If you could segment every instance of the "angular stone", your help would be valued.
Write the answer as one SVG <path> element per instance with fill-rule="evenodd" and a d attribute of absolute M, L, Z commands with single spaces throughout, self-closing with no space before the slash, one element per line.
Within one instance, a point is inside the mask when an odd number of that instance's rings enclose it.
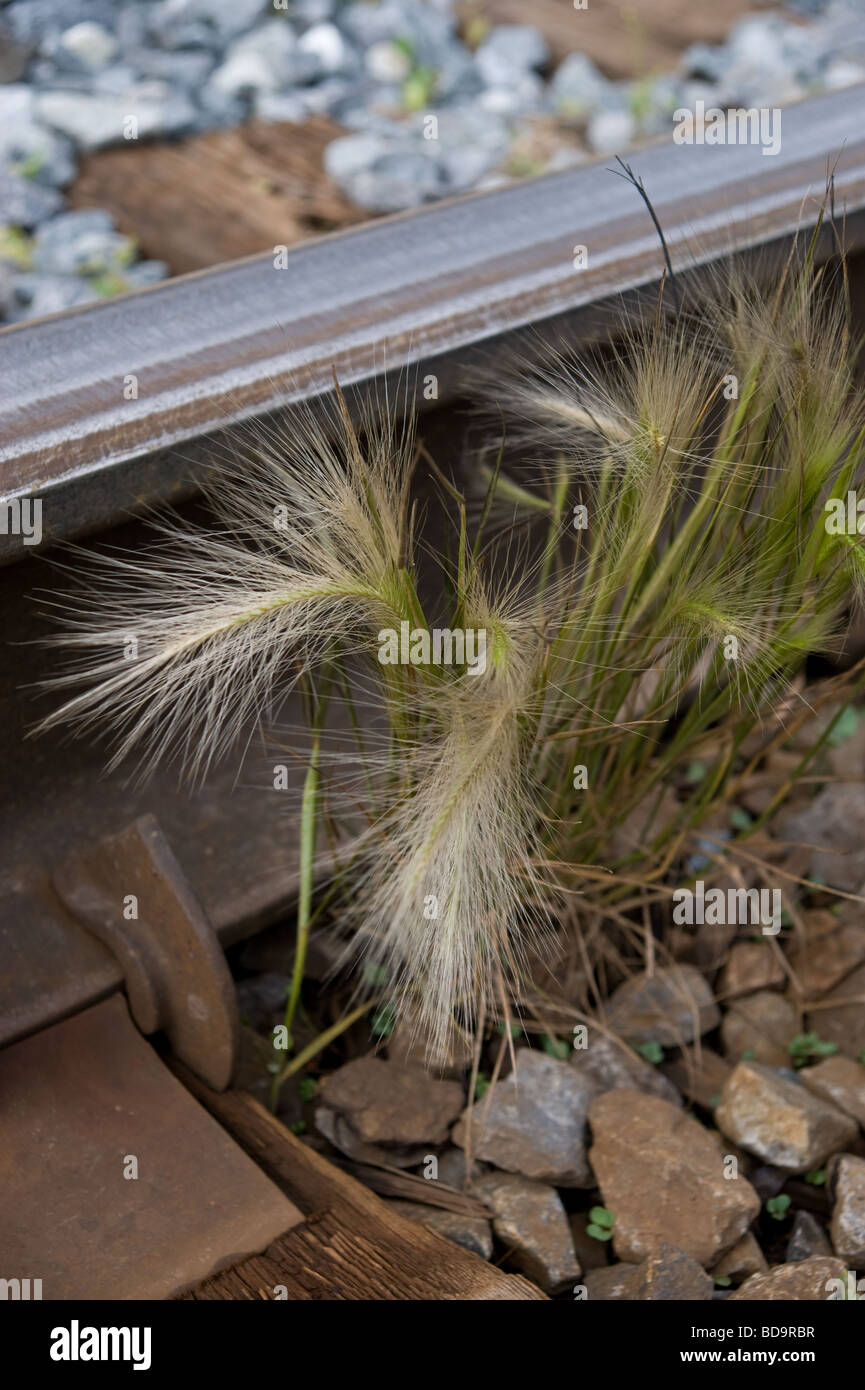
<path fill-rule="evenodd" d="M 851 1267 L 860 1270 L 865 1268 L 865 1159 L 844 1153 L 838 1160 L 833 1172 L 832 1183 L 835 1197 L 830 1227 L 831 1238 L 835 1253 Z"/>
<path fill-rule="evenodd" d="M 74 179 L 77 169 L 72 142 L 65 137 L 48 129 L 42 122 L 34 118 L 32 107 L 32 89 L 24 84 L 14 84 L 9 87 L 0 87 L 0 163 L 13 169 L 23 164 L 34 169 L 33 180 L 36 184 L 59 188 L 64 187 Z"/>
<path fill-rule="evenodd" d="M 589 147 L 595 154 L 612 154 L 625 149 L 632 145 L 637 134 L 637 122 L 629 110 L 600 110 L 590 117 L 586 133 L 586 140 Z"/>
<path fill-rule="evenodd" d="M 214 65 L 215 59 L 214 55 L 203 50 L 166 51 L 158 48 L 146 47 L 137 47 L 133 54 L 127 55 L 138 77 L 164 79 L 173 85 L 194 91 L 202 87 Z"/>
<path fill-rule="evenodd" d="M 732 1069 L 731 1065 L 717 1053 L 704 1045 L 698 1050 L 692 1047 L 683 1049 L 681 1055 L 664 1064 L 663 1072 L 689 1102 L 693 1101 L 704 1109 L 713 1110 L 718 1103 L 723 1086 Z"/>
<path fill-rule="evenodd" d="M 640 1282 L 640 1266 L 624 1262 L 591 1269 L 584 1274 L 582 1281 L 585 1287 L 588 1301 L 634 1301 L 638 1296 L 637 1292 Z"/>
<path fill-rule="evenodd" d="M 695 1037 L 716 1027 L 720 1020 L 720 1014 L 705 979 L 694 966 L 678 965 L 657 970 L 653 976 L 641 975 L 625 982 L 616 989 L 609 1002 L 607 1020 L 609 1028 L 636 1046 L 655 1040 L 665 1046 L 674 1046 L 693 1041 Z"/>
<path fill-rule="evenodd" d="M 0 30 L 0 84 L 9 84 L 16 83 L 25 73 L 33 51 L 33 45 L 20 42 L 3 26 Z"/>
<path fill-rule="evenodd" d="M 836 1043 L 842 1054 L 856 1058 L 865 1050 L 865 964 L 857 968 L 823 997 L 820 1009 L 807 1016 L 806 1027 L 818 1032 L 822 1040 Z"/>
<path fill-rule="evenodd" d="M 827 746 L 825 750 L 828 762 L 833 773 L 841 780 L 854 776 L 860 779 L 865 778 L 865 722 L 858 711 L 854 730 L 836 744 Z M 839 711 L 836 705 L 825 710 L 819 718 L 818 726 L 820 733 L 827 726 L 829 721 Z M 861 618 L 857 617 L 848 634 L 847 641 L 857 644 L 860 639 L 861 627 Z M 851 656 L 854 661 L 861 657 L 862 653 L 858 648 L 853 656 L 851 644 Z"/>
<path fill-rule="evenodd" d="M 34 239 L 33 256 L 33 267 L 35 271 L 64 275 L 86 275 L 122 271 L 134 255 L 134 242 L 114 230 L 111 215 L 94 208 L 62 213 L 40 226 Z"/>
<path fill-rule="evenodd" d="M 816 1095 L 831 1102 L 865 1128 L 865 1065 L 839 1054 L 827 1058 L 813 1067 L 806 1067 L 800 1074 L 803 1084 Z"/>
<path fill-rule="evenodd" d="M 298 44 L 298 51 L 316 59 L 323 73 L 332 74 L 351 70 L 358 61 L 358 54 L 346 41 L 339 29 L 333 23 L 323 22 L 313 25 L 305 31 Z"/>
<path fill-rule="evenodd" d="M 166 262 L 155 260 L 141 260 L 132 265 L 125 267 L 123 273 L 123 278 L 127 286 L 131 289 L 143 289 L 159 283 L 166 278 L 170 278 L 171 272 Z"/>
<path fill-rule="evenodd" d="M 493 1251 L 492 1227 L 489 1221 L 479 1217 L 472 1217 L 402 1199 L 393 1199 L 388 1202 L 388 1206 L 420 1224 L 435 1231 L 485 1259 L 490 1259 Z"/>
<path fill-rule="evenodd" d="M 388 1041 L 388 1059 L 404 1066 L 420 1069 L 425 1072 L 430 1072 L 423 1036 L 408 1017 L 400 1017 Z M 439 1079 L 460 1080 L 471 1065 L 472 1059 L 471 1047 L 464 1037 L 458 1036 L 449 1040 L 445 1054 L 437 1060 L 433 1074 Z"/>
<path fill-rule="evenodd" d="M 843 1150 L 856 1138 L 856 1123 L 833 1105 L 815 1096 L 794 1078 L 755 1062 L 741 1062 L 734 1070 L 725 1085 L 714 1117 L 719 1129 L 733 1141 L 773 1166 L 795 1173 L 804 1173 L 817 1166 L 831 1154 Z"/>
<path fill-rule="evenodd" d="M 807 915 L 820 920 L 806 925 L 806 937 L 803 945 L 791 953 L 790 964 L 804 997 L 821 997 L 836 986 L 865 961 L 865 927 L 854 922 L 841 923 L 830 913 L 817 910 Z M 826 930 L 826 918 L 832 929 Z"/>
<path fill-rule="evenodd" d="M 669 1101 L 674 1104 L 681 1104 L 681 1099 L 673 1084 L 660 1072 L 625 1045 L 617 1043 L 596 1030 L 589 1030 L 586 1048 L 574 1049 L 570 1061 L 580 1074 L 592 1083 L 597 1094 L 619 1089 L 637 1090 Z"/>
<path fill-rule="evenodd" d="M 768 1273 L 768 1264 L 758 1243 L 752 1232 L 747 1231 L 731 1250 L 726 1253 L 712 1271 L 713 1276 L 718 1277 L 722 1276 L 730 1278 L 738 1282 L 756 1273 Z"/>
<path fill-rule="evenodd" d="M 770 991 L 762 991 L 737 1000 L 727 1009 L 722 1024 L 721 1035 L 725 1053 L 732 1063 L 742 1059 L 745 1053 L 753 1054 L 753 1060 L 772 1066 L 790 1066 L 789 1042 L 799 1033 L 799 1016 L 795 1006 L 782 996 Z"/>
<path fill-rule="evenodd" d="M 315 1128 L 333 1147 L 355 1162 L 403 1168 L 412 1168 L 422 1164 L 427 1155 L 428 1145 L 416 1146 L 371 1144 L 361 1139 L 345 1117 L 323 1105 L 317 1105 L 314 1114 Z"/>
<path fill-rule="evenodd" d="M 829 1297 L 829 1280 L 845 1278 L 845 1269 L 841 1260 L 830 1257 L 813 1256 L 801 1262 L 777 1266 L 765 1274 L 757 1274 L 751 1277 L 729 1296 L 729 1301 L 826 1301 Z"/>
<path fill-rule="evenodd" d="M 865 880 L 865 785 L 858 783 L 833 783 L 824 788 L 806 809 L 785 819 L 781 828 L 782 838 L 811 847 L 809 869 L 811 875 L 840 890 L 857 893 Z"/>
<path fill-rule="evenodd" d="M 782 961 L 768 943 L 742 941 L 734 944 L 716 985 L 719 998 L 737 998 L 763 990 L 783 987 L 786 977 Z"/>
<path fill-rule="evenodd" d="M 88 280 L 75 276 L 58 276 L 25 272 L 15 276 L 13 284 L 14 303 L 25 308 L 28 317 L 37 317 L 93 302 L 99 298 L 98 292 Z"/>
<path fill-rule="evenodd" d="M 411 59 L 406 52 L 391 40 L 379 40 L 371 45 L 365 55 L 364 62 L 367 73 L 376 82 L 384 84 L 401 84 L 410 75 L 412 64 Z"/>
<path fill-rule="evenodd" d="M 68 28 L 60 37 L 59 46 L 63 55 L 68 55 L 87 68 L 97 69 L 106 66 L 116 54 L 118 45 L 115 37 L 99 23 L 83 21 Z"/>
<path fill-rule="evenodd" d="M 704 974 L 709 972 L 704 962 L 697 959 L 695 935 L 692 928 L 682 925 L 674 924 L 669 927 L 667 938 L 667 944 L 670 955 L 675 963 L 696 964 Z"/>
<path fill-rule="evenodd" d="M 641 800 L 613 832 L 611 842 L 611 853 L 614 858 L 624 857 L 643 847 L 648 839 L 659 835 L 675 818 L 681 810 L 681 805 L 673 789 L 665 787 L 659 800 L 656 792 L 652 792 Z M 619 717 L 630 717 L 626 708 Z M 584 61 L 583 55 L 571 55 L 576 59 Z"/>
<path fill-rule="evenodd" d="M 798 752 L 784 750 L 776 750 L 771 755 L 762 771 L 752 775 L 739 794 L 741 802 L 753 817 L 758 817 L 762 815 L 776 795 L 779 786 L 788 776 L 793 778 L 798 772 L 802 756 Z"/>
<path fill-rule="evenodd" d="M 594 1086 L 568 1064 L 524 1047 L 516 1052 L 516 1072 L 496 1085 L 491 1094 L 462 1115 L 452 1134 L 453 1142 L 465 1149 L 468 1123 L 471 1114 L 473 1155 L 502 1169 L 562 1187 L 590 1187 L 595 1185 L 586 1154 L 588 1108 L 595 1094 Z"/>
<path fill-rule="evenodd" d="M 473 1191 L 492 1210 L 495 1235 L 509 1248 L 513 1262 L 531 1279 L 549 1293 L 556 1293 L 579 1280 L 581 1272 L 576 1256 L 567 1217 L 560 1197 L 553 1187 L 512 1174 L 489 1173 L 475 1182 Z"/>
<path fill-rule="evenodd" d="M 63 205 L 63 197 L 59 191 L 21 177 L 0 167 L 0 203 L 3 224 L 29 229 L 55 214 Z"/>
<path fill-rule="evenodd" d="M 736 938 L 738 931 L 738 926 L 734 923 L 712 924 L 703 923 L 698 926 L 692 938 L 692 954 L 693 962 L 702 973 L 709 976 L 722 967 Z M 728 882 L 732 886 L 732 881 L 725 876 L 716 886 L 722 887 Z"/>
<path fill-rule="evenodd" d="M 759 1197 L 745 1178 L 726 1179 L 722 1152 L 716 1137 L 691 1117 L 666 1102 L 634 1092 L 615 1091 L 597 1098 L 588 1114 L 594 1140 L 589 1157 L 603 1195 L 603 1205 L 615 1214 L 613 1247 L 617 1257 L 636 1262 L 647 1256 L 655 1242 L 667 1241 L 694 1257 L 703 1267 L 711 1267 L 742 1236 L 760 1209 Z"/>
<path fill-rule="evenodd" d="M 360 1138 L 371 1143 L 421 1144 L 442 1142 L 447 1138 L 448 1128 L 464 1103 L 463 1089 L 458 1083 L 429 1077 L 414 1068 L 407 1068 L 371 1056 L 350 1061 L 320 1084 L 320 1095 L 327 1107 L 344 1115 Z"/>
<path fill-rule="evenodd" d="M 57 90 L 45 91 L 38 94 L 36 100 L 36 114 L 45 124 L 69 137 L 86 152 L 122 141 L 125 123 L 132 114 L 138 122 L 137 135 L 139 139 L 180 134 L 194 129 L 197 118 L 196 108 L 185 94 L 171 91 L 167 83 L 143 82 L 130 87 L 124 96 Z"/>
<path fill-rule="evenodd" d="M 712 1299 L 713 1281 L 693 1257 L 665 1241 L 657 1245 L 646 1259 L 635 1266 L 624 1263 L 590 1271 L 583 1277 L 589 1301 L 706 1301 Z"/>
<path fill-rule="evenodd" d="M 792 1229 L 786 1246 L 786 1257 L 788 1264 L 801 1262 L 813 1256 L 832 1256 L 832 1248 L 823 1228 L 812 1213 L 800 1208 L 795 1214 Z"/>
<path fill-rule="evenodd" d="M 562 115 L 570 117 L 584 116 L 602 104 L 610 104 L 616 93 L 615 87 L 599 70 L 586 54 L 574 51 L 565 57 L 555 72 L 550 87 L 550 94 L 556 108 Z"/>
<path fill-rule="evenodd" d="M 471 1184 L 467 1181 L 466 1156 L 463 1150 L 451 1146 L 438 1156 L 438 1181 L 458 1190 L 465 1190 Z M 471 1181 L 487 1172 L 487 1165 L 472 1161 Z"/>
<path fill-rule="evenodd" d="M 484 80 L 490 86 L 506 85 L 520 70 L 543 67 L 549 60 L 549 48 L 541 31 L 532 25 L 505 24 L 495 26 L 476 49 L 475 61 Z"/>

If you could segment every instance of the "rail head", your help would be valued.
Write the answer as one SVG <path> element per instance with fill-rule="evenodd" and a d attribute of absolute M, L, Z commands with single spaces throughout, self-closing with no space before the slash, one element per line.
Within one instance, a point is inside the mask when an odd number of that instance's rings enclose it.
<path fill-rule="evenodd" d="M 663 259 L 649 215 L 632 186 L 610 174 L 608 160 L 458 200 L 175 279 L 143 292 L 0 331 L 0 498 L 44 498 L 44 541 L 106 525 L 144 503 L 181 496 L 194 486 L 194 450 L 172 451 L 221 427 L 330 390 L 334 369 L 343 383 L 363 385 L 387 371 L 415 367 L 439 376 L 440 399 L 446 396 L 456 368 L 474 348 L 563 316 L 575 318 L 598 303 L 657 282 Z M 772 156 L 759 144 L 661 144 L 645 149 L 631 159 L 658 212 L 676 269 L 696 267 L 785 238 L 813 223 L 833 169 L 835 208 L 845 219 L 848 248 L 855 249 L 865 240 L 865 140 L 859 121 L 861 86 L 785 108 L 780 148 Z M 0 533 L 0 556 L 21 553 L 21 538 Z"/>

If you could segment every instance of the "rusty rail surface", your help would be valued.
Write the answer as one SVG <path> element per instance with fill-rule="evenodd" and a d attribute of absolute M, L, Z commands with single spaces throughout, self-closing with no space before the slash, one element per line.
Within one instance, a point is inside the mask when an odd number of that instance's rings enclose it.
<path fill-rule="evenodd" d="M 286 254 L 281 269 L 268 254 L 179 278 L 153 289 L 0 331 L 0 495 L 43 497 L 45 535 L 48 540 L 106 526 L 141 503 L 186 495 L 194 486 L 195 450 L 172 451 L 217 428 L 329 390 L 334 369 L 345 384 L 369 383 L 387 370 L 417 365 L 439 377 L 441 399 L 454 389 L 455 372 L 473 348 L 566 315 L 575 320 L 611 297 L 656 283 L 662 263 L 658 239 L 635 189 L 610 174 L 607 161 L 366 225 L 300 245 Z M 853 88 L 784 109 L 781 151 L 769 157 L 756 145 L 656 145 L 633 156 L 632 165 L 644 182 L 662 222 L 675 266 L 702 266 L 724 256 L 767 245 L 813 223 L 830 167 L 835 167 L 835 208 L 846 217 L 848 247 L 860 246 L 865 230 L 865 137 L 859 119 L 863 88 Z M 0 555 L 14 556 L 21 542 L 0 534 Z M 574 269 L 574 247 L 587 248 L 588 265 Z"/>

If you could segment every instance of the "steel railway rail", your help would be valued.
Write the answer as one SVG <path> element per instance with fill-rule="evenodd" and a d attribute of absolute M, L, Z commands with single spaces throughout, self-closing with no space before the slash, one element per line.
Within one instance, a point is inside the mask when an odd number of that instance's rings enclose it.
<path fill-rule="evenodd" d="M 161 1114 L 189 1140 L 178 1145 L 162 1218 L 135 1208 L 130 1252 L 107 1250 L 123 1286 L 156 1298 L 201 1280 L 229 1253 L 252 1253 L 283 1233 L 301 1244 L 325 1179 L 298 1145 L 289 1163 L 267 1121 L 216 1095 L 231 1079 L 238 1025 L 222 948 L 278 918 L 292 898 L 291 826 L 277 800 L 229 764 L 216 768 L 203 795 L 190 796 L 165 772 L 144 789 L 101 774 L 104 751 L 88 742 L 26 741 L 43 658 L 30 641 L 39 629 L 27 596 L 46 581 L 46 567 L 18 535 L 0 534 L 3 559 L 0 625 L 6 650 L 0 677 L 2 875 L 0 894 L 0 1067 L 19 1112 L 0 1162 L 26 1169 L 28 1124 L 43 1111 L 77 1156 L 33 1181 L 21 1200 L 34 1229 L 45 1232 L 46 1182 L 58 1189 L 50 1221 L 62 1226 L 70 1186 L 93 1193 L 92 1117 L 70 1118 L 63 1097 L 111 1051 L 119 1060 L 104 1089 L 87 1091 L 95 1114 L 131 1084 L 120 1061 L 141 1077 L 141 1143 L 158 1167 Z M 597 164 L 311 241 L 278 258 L 268 254 L 178 279 L 141 293 L 0 332 L 0 516 L 24 498 L 41 499 L 45 549 L 55 541 L 114 528 L 147 503 L 189 499 L 212 432 L 330 390 L 335 370 L 342 383 L 365 388 L 409 367 L 420 382 L 434 374 L 441 404 L 457 397 L 461 371 L 480 349 L 489 354 L 524 332 L 594 336 L 605 333 L 610 305 L 658 285 L 663 259 L 652 221 L 633 188 Z M 848 90 L 785 110 L 781 152 L 768 158 L 759 146 L 655 146 L 632 157 L 662 224 L 677 274 L 698 275 L 723 257 L 783 252 L 796 232 L 813 228 L 831 173 L 835 213 L 852 256 L 865 244 L 865 139 L 857 119 L 861 93 Z M 245 1227 L 189 1219 L 178 1268 L 166 1276 L 164 1252 L 186 1205 L 198 1214 L 196 1165 L 203 1145 L 215 1145 L 222 1162 L 208 1201 L 233 1202 L 248 1212 Z M 193 1073 L 224 1128 L 212 1125 L 140 1037 L 160 1031 Z M 416 1231 L 398 1235 L 352 1192 L 341 1195 L 367 1239 L 388 1245 L 398 1266 Z M 56 1297 L 99 1286 L 83 1275 L 74 1240 L 58 1239 L 52 1272 Z M 482 1297 L 530 1297 L 527 1287 L 495 1292 L 493 1276 L 464 1266 L 449 1247 L 452 1286 Z M 131 891 L 150 903 L 150 918 L 138 926 L 119 920 L 115 904 Z M 268 1168 L 276 1187 L 227 1140 L 224 1125 Z M 820 253 L 832 252 L 834 232 L 825 227 Z M 574 267 L 577 247 L 586 248 L 585 266 Z M 303 1257 L 328 1262 L 320 1247 Z"/>
<path fill-rule="evenodd" d="M 321 238 L 288 252 L 277 270 L 270 254 L 182 277 L 142 293 L 0 332 L 0 486 L 7 495 L 43 497 L 49 537 L 103 527 L 143 501 L 177 496 L 193 486 L 194 462 L 172 451 L 219 427 L 328 390 L 335 370 L 343 384 L 360 384 L 412 363 L 438 375 L 441 400 L 455 391 L 460 365 L 478 344 L 494 345 L 528 325 L 551 327 L 564 317 L 589 332 L 592 314 L 607 300 L 656 282 L 662 262 L 650 218 L 631 187 L 609 174 L 607 161 Z M 651 194 L 676 266 L 701 266 L 726 256 L 783 241 L 812 221 L 833 168 L 836 207 L 846 213 L 848 245 L 860 244 L 865 196 L 865 147 L 854 88 L 786 109 L 781 150 L 772 157 L 755 145 L 661 145 L 634 156 L 632 164 Z M 574 269 L 574 247 L 586 246 L 587 266 Z M 9 551 L 17 549 L 14 537 L 0 537 Z M 123 389 L 134 381 L 137 399 Z"/>

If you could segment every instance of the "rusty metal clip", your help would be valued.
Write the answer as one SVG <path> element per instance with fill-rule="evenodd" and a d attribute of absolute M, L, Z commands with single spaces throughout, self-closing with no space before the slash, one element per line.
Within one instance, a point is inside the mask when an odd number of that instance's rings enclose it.
<path fill-rule="evenodd" d="M 53 873 L 54 886 L 67 908 L 114 954 L 123 970 L 132 1018 L 144 1035 L 164 1030 L 175 1054 L 212 1088 L 223 1091 L 230 1083 L 236 1057 L 239 1026 L 236 998 L 230 973 L 217 937 L 153 815 L 146 814 L 121 831 L 64 861 Z"/>

